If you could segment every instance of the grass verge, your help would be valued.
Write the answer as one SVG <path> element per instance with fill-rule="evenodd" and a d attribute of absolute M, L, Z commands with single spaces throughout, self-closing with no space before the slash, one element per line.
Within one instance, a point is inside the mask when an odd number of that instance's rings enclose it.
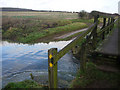
<path fill-rule="evenodd" d="M 94 64 L 90 62 L 88 62 L 86 66 L 86 70 L 87 71 L 83 72 L 79 70 L 75 79 L 74 81 L 73 79 L 71 86 L 69 87 L 74 88 L 120 88 L 119 84 L 120 82 L 120 74 L 118 71 L 117 73 L 113 72 L 104 72 L 97 69 L 95 64 Z"/>

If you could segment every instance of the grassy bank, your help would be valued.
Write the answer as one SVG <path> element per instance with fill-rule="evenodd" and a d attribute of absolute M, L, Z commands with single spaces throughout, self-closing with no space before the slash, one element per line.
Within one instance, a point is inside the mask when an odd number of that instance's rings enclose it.
<path fill-rule="evenodd" d="M 84 23 L 77 22 L 75 23 L 69 24 L 67 25 L 54 28 L 49 28 L 44 30 L 40 32 L 35 32 L 28 35 L 27 37 L 17 39 L 19 40 L 19 41 L 24 43 L 33 42 L 38 39 L 41 38 L 45 37 L 49 35 L 54 35 L 55 34 L 64 32 L 68 32 L 81 29 L 86 27 L 88 26 Z"/>
<path fill-rule="evenodd" d="M 74 22 L 74 23 L 68 20 L 63 20 L 61 21 L 55 21 L 58 23 L 55 27 L 54 23 L 55 22 L 53 22 L 49 23 L 49 22 L 45 21 L 48 23 L 50 24 L 46 24 L 47 25 L 49 25 L 47 26 L 46 27 L 44 23 L 43 25 L 42 23 L 43 26 L 41 27 L 42 26 L 38 26 L 38 22 L 34 22 L 33 20 L 32 24 L 33 22 L 33 26 L 29 26 L 31 25 L 29 21 L 29 23 L 22 24 L 19 24 L 18 27 L 16 24 L 12 24 L 17 26 L 6 28 L 8 27 L 5 27 L 5 29 L 3 28 L 4 29 L 3 32 L 3 39 L 6 39 L 18 42 L 27 43 L 32 43 L 37 42 L 35 41 L 43 37 L 45 37 L 51 35 L 58 34 L 56 33 L 68 32 L 81 29 L 86 27 L 88 26 L 84 23 L 78 22 Z M 49 26 L 49 29 L 48 27 L 48 26 Z M 51 26 L 51 29 L 50 27 Z"/>
<path fill-rule="evenodd" d="M 49 87 L 41 85 L 40 86 L 37 82 L 30 80 L 23 80 L 25 81 L 17 82 L 12 82 L 7 84 L 2 90 L 12 90 L 25 89 L 25 88 L 27 89 L 31 89 L 34 88 L 32 89 L 37 88 L 39 89 L 40 88 L 44 90 L 44 89 Z"/>
<path fill-rule="evenodd" d="M 87 71 L 83 72 L 79 70 L 75 79 L 75 80 L 72 81 L 71 88 L 120 88 L 119 84 L 120 82 L 120 73 L 118 72 L 108 72 L 102 71 L 98 69 L 97 69 L 96 65 L 90 62 L 89 63 L 88 62 L 86 66 L 86 70 Z"/>

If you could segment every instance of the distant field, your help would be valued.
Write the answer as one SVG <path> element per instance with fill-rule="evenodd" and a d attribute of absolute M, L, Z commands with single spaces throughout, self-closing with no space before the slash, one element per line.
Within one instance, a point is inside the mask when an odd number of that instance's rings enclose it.
<path fill-rule="evenodd" d="M 6 12 L 2 12 L 2 16 L 4 17 L 8 17 L 6 16 L 11 17 L 24 18 L 35 18 L 48 19 L 77 19 L 78 18 L 78 14 L 76 13 L 72 13 L 58 12 L 33 12 L 29 11 L 25 12 L 10 12 L 6 11 L 8 12 L 4 11 Z"/>

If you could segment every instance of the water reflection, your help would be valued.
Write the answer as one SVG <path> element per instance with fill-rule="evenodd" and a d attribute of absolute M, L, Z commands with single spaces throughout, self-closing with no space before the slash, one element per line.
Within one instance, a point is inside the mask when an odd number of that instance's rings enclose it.
<path fill-rule="evenodd" d="M 69 40 L 71 41 L 63 41 L 55 42 L 51 42 L 47 44 L 48 43 L 40 43 L 32 45 L 26 44 L 10 43 L 6 41 L 2 41 L 4 42 L 0 43 L 0 47 L 2 47 L 2 67 L 3 83 L 4 85 L 11 81 L 16 82 L 14 81 L 19 81 L 30 78 L 28 74 L 32 72 L 34 75 L 41 75 L 44 74 L 44 77 L 46 74 L 46 81 L 47 79 L 47 75 L 48 75 L 47 71 L 48 67 L 47 53 L 48 49 L 53 48 L 58 48 L 59 51 L 61 49 L 73 40 Z M 58 63 L 58 71 L 61 73 L 67 73 L 65 72 L 71 73 L 75 73 L 77 69 L 79 66 L 78 64 L 74 63 L 74 59 L 76 58 L 73 58 L 72 54 L 68 53 L 63 57 L 61 59 Z M 65 77 L 67 76 L 61 75 L 58 76 L 62 78 Z M 44 73 L 41 74 L 41 72 L 45 72 Z"/>

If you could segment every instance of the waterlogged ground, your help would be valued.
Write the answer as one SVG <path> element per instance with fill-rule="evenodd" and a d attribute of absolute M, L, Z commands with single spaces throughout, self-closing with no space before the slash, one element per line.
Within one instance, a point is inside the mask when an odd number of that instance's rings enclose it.
<path fill-rule="evenodd" d="M 36 77 L 33 79 L 41 84 L 48 84 L 48 52 L 47 54 L 48 49 L 53 48 L 58 48 L 58 50 L 59 50 L 65 46 L 73 40 L 69 40 L 71 41 L 63 41 L 46 43 L 39 43 L 32 45 L 26 44 L 10 43 L 6 41 L 4 41 L 0 42 L 0 47 L 2 47 L 2 86 L 4 87 L 7 83 L 12 82 L 22 81 L 26 79 L 30 79 L 30 73 L 31 73 Z M 78 60 L 75 59 L 70 52 L 66 54 L 66 55 L 62 57 L 58 63 L 58 82 L 59 87 L 68 87 L 71 81 L 75 78 L 75 74 L 76 74 L 78 67 L 79 69 L 79 64 Z"/>

